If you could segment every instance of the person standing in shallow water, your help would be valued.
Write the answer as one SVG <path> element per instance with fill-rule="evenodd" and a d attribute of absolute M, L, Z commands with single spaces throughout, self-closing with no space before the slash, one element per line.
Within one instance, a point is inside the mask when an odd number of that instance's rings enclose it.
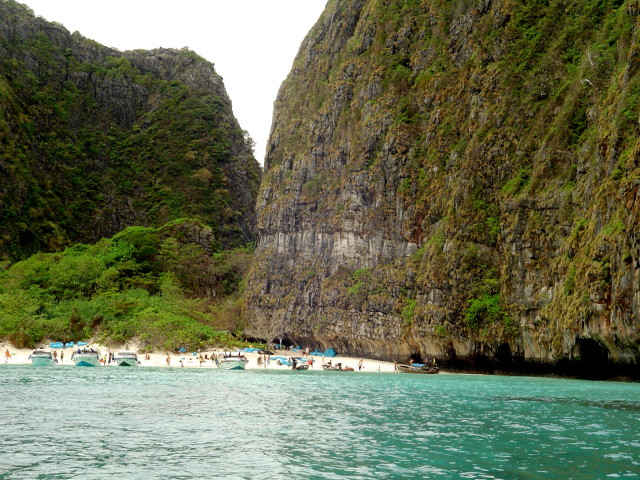
<path fill-rule="evenodd" d="M 170 358 L 169 354 L 167 354 L 166 361 L 166 365 L 169 366 L 170 364 Z"/>

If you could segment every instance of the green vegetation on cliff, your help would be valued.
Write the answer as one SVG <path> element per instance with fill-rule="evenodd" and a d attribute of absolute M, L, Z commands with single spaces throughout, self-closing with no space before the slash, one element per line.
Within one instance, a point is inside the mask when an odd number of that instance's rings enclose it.
<path fill-rule="evenodd" d="M 108 239 L 104 239 L 93 245 L 76 244 L 59 253 L 39 253 L 0 272 L 0 338 L 5 338 L 17 347 L 34 347 L 44 340 L 77 341 L 92 338 L 100 342 L 121 344 L 134 340 L 144 348 L 159 348 L 170 350 L 183 346 L 196 349 L 211 345 L 233 345 L 239 342 L 227 332 L 237 333 L 242 330 L 240 299 L 244 286 L 243 280 L 252 256 L 252 248 L 243 248 L 227 251 L 215 250 L 211 229 L 196 220 L 178 220 L 158 228 L 130 227 Z"/>
<path fill-rule="evenodd" d="M 235 120 L 222 81 L 211 64 L 187 49 L 122 52 L 104 47 L 75 33 L 71 34 L 61 26 L 33 16 L 31 10 L 11 0 L 0 0 L 0 259 L 20 259 L 39 251 L 57 251 L 74 242 L 91 243 L 133 225 L 159 226 L 168 221 L 184 217 L 197 218 L 209 225 L 222 245 L 233 248 L 255 239 L 254 203 L 260 178 L 260 167 L 254 159 L 248 139 Z"/>
<path fill-rule="evenodd" d="M 513 0 L 329 0 L 325 12 L 304 42 L 277 100 L 258 210 L 262 234 L 247 292 L 256 331 L 282 331 L 303 341 L 384 356 L 437 355 L 444 361 L 473 364 L 476 358 L 543 364 L 587 359 L 595 365 L 636 366 L 640 348 L 640 238 L 636 232 L 640 219 L 640 6 L 636 0 L 535 1 Z M 298 274 L 314 268 L 315 279 Z"/>

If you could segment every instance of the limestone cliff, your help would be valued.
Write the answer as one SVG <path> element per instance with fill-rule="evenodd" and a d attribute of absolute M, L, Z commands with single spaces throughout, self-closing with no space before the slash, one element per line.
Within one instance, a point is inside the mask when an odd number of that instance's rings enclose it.
<path fill-rule="evenodd" d="M 181 217 L 199 218 L 212 228 L 219 244 L 230 247 L 254 240 L 256 231 L 254 206 L 261 173 L 245 134 L 237 123 L 221 77 L 216 73 L 213 65 L 187 49 L 122 52 L 103 46 L 76 33 L 71 34 L 62 26 L 37 17 L 26 7 L 11 0 L 0 0 L 0 259 L 17 259 L 38 251 L 55 251 L 72 242 L 93 242 L 132 225 L 158 226 Z"/>
<path fill-rule="evenodd" d="M 602 376 L 621 374 L 637 376 L 640 353 L 640 171 L 639 167 L 640 61 L 638 1 L 611 0 L 575 2 L 554 0 L 329 0 L 325 11 L 303 43 L 291 71 L 277 97 L 262 186 L 257 200 L 259 244 L 248 288 L 247 308 L 253 334 L 269 339 L 283 336 L 297 343 L 398 360 L 435 356 L 447 367 L 553 372 Z"/>

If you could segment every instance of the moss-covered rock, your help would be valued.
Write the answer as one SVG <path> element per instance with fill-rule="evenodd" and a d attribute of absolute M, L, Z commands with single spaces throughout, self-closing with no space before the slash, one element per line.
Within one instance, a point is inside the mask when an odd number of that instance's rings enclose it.
<path fill-rule="evenodd" d="M 258 199 L 260 241 L 255 266 L 249 282 L 247 308 L 256 336 L 283 335 L 303 343 L 388 358 L 435 356 L 450 366 L 592 373 L 618 372 L 637 376 L 640 351 L 640 214 L 638 29 L 638 2 L 618 0 L 567 2 L 556 0 L 439 1 L 330 0 L 322 16 L 308 35 L 276 100 L 273 128 L 267 151 L 265 178 Z"/>
<path fill-rule="evenodd" d="M 189 50 L 164 49 L 122 52 L 99 45 L 77 33 L 71 34 L 62 26 L 34 16 L 28 8 L 12 0 L 0 0 L 0 258 L 16 260 L 38 251 L 58 251 L 72 242 L 94 242 L 133 225 L 159 226 L 168 221 L 187 216 L 204 220 L 214 231 L 219 242 L 230 248 L 256 239 L 254 206 L 261 173 L 246 137 L 235 118 L 221 78 L 215 71 L 213 65 Z"/>

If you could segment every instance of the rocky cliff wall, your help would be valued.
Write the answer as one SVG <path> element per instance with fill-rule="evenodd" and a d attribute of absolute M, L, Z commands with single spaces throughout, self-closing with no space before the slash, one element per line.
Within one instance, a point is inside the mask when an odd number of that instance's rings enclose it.
<path fill-rule="evenodd" d="M 402 360 L 434 356 L 450 368 L 550 372 L 602 376 L 619 374 L 637 376 L 640 345 L 639 142 L 640 86 L 637 2 L 616 0 L 583 2 L 495 0 L 453 1 L 330 0 L 323 15 L 304 41 L 290 74 L 279 90 L 258 204 L 260 240 L 248 288 L 247 310 L 253 334 L 269 339 L 282 336 L 304 345 L 337 348 L 345 352 Z"/>
<path fill-rule="evenodd" d="M 221 77 L 216 73 L 213 65 L 187 49 L 120 52 L 68 31 L 62 26 L 37 17 L 26 7 L 11 0 L 1 0 L 0 9 L 0 258 L 16 259 L 37 251 L 54 251 L 72 242 L 93 242 L 132 225 L 158 226 L 175 218 L 196 217 L 211 226 L 221 246 L 234 246 L 254 240 L 256 234 L 255 203 L 261 172 L 245 136 L 236 120 Z"/>

